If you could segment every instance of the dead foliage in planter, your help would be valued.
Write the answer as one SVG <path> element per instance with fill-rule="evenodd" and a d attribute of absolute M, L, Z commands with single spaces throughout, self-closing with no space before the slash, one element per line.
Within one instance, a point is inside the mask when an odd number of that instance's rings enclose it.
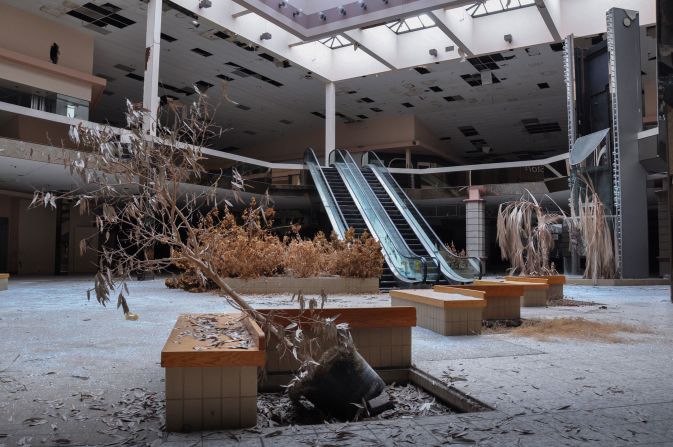
<path fill-rule="evenodd" d="M 517 336 L 529 337 L 545 341 L 552 339 L 570 339 L 582 341 L 613 343 L 626 343 L 633 341 L 619 334 L 652 334 L 652 330 L 641 325 L 633 325 L 621 322 L 606 322 L 594 321 L 579 317 L 566 317 L 562 318 L 540 319 L 525 319 L 520 326 L 515 328 L 496 327 L 485 330 L 484 333 L 507 333 Z"/>
<path fill-rule="evenodd" d="M 243 224 L 239 225 L 234 215 L 225 207 L 223 219 L 218 219 L 218 212 L 214 210 L 206 216 L 197 235 L 199 244 L 213 252 L 213 264 L 221 276 L 247 279 L 285 274 L 300 278 L 320 276 L 336 276 L 360 278 L 378 277 L 382 274 L 384 260 L 379 243 L 365 231 L 359 238 L 351 227 L 342 241 L 333 233 L 329 241 L 321 231 L 312 239 L 303 239 L 298 235 L 281 239 L 273 234 L 273 209 L 256 207 L 254 201 L 243 215 Z M 194 268 L 185 263 L 175 263 L 178 267 L 184 270 L 178 277 L 166 279 L 166 286 L 174 288 L 180 288 L 194 292 L 200 292 L 217 287 Z"/>
<path fill-rule="evenodd" d="M 542 276 L 558 274 L 553 265 L 550 265 L 549 258 L 554 243 L 550 225 L 560 222 L 564 218 L 564 214 L 548 213 L 529 191 L 528 196 L 524 196 L 520 200 L 504 203 L 499 206 L 497 221 L 497 240 L 501 253 L 502 259 L 510 261 L 511 265 L 509 271 L 511 275 L 519 274 L 525 276 Z"/>

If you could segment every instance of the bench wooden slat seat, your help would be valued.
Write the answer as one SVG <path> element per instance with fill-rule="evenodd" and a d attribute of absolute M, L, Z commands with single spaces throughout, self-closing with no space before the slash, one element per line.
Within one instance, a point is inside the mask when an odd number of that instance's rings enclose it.
<path fill-rule="evenodd" d="M 391 306 L 415 306 L 417 313 L 417 325 L 445 335 L 464 335 L 477 334 L 481 332 L 482 313 L 487 304 L 484 298 L 484 292 L 473 290 L 470 294 L 444 293 L 429 289 L 412 289 L 408 290 L 390 290 Z"/>
<path fill-rule="evenodd" d="M 499 283 L 497 284 L 473 284 L 454 286 L 435 285 L 433 289 L 437 292 L 467 294 L 477 292 L 483 293 L 486 301 L 486 307 L 484 308 L 482 318 L 485 320 L 520 320 L 521 297 L 524 295 L 524 286 L 517 284 L 511 284 Z"/>
<path fill-rule="evenodd" d="M 184 315 L 180 316 L 161 353 L 161 366 L 165 368 L 166 406 L 166 431 L 187 431 L 210 430 L 251 427 L 257 424 L 257 389 L 258 367 L 264 365 L 266 343 L 264 333 L 254 321 L 246 318 L 239 327 L 241 333 L 248 331 L 250 345 L 244 349 L 217 347 L 210 346 L 211 341 L 197 339 L 188 333 L 195 328 L 194 319 L 201 317 L 215 318 L 213 326 L 224 327 L 225 322 L 243 318 L 242 313 Z"/>

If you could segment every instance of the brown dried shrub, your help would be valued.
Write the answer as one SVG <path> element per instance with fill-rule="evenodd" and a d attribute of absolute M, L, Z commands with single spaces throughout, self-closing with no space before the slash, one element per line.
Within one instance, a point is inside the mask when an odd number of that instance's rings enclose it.
<path fill-rule="evenodd" d="M 372 277 L 380 277 L 383 271 L 383 266 L 384 260 L 380 244 L 365 230 L 359 238 L 355 236 L 355 232 L 353 228 L 349 228 L 345 235 L 344 240 L 332 239 L 332 245 L 335 249 L 335 255 L 330 266 L 332 274 L 347 277 L 365 278 Z"/>
<path fill-rule="evenodd" d="M 271 232 L 274 213 L 272 209 L 267 209 L 263 212 L 253 204 L 243 214 L 243 224 L 239 226 L 234 215 L 226 208 L 221 219 L 217 210 L 213 210 L 204 218 L 197 236 L 198 243 L 209 256 L 219 275 L 226 277 L 237 277 L 246 279 L 271 276 L 287 273 L 294 277 L 306 277 L 328 275 L 363 278 L 381 276 L 383 269 L 383 258 L 380 245 L 366 232 L 357 238 L 353 229 L 349 229 L 344 240 L 339 240 L 333 232 L 329 241 L 321 231 L 311 240 L 304 240 L 298 236 L 281 240 Z M 200 292 L 214 287 L 193 267 L 179 263 L 175 265 L 183 271 L 179 276 L 166 280 L 166 286 L 173 288 L 182 288 L 189 291 Z"/>

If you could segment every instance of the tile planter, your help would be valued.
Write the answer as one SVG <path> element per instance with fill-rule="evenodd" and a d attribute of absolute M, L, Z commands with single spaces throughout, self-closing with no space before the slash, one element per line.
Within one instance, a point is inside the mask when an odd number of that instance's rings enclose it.
<path fill-rule="evenodd" d="M 324 318 L 337 317 L 336 323 L 348 322 L 352 337 L 359 352 L 372 367 L 378 370 L 389 369 L 405 369 L 411 367 L 411 328 L 416 325 L 416 310 L 412 307 L 370 307 L 368 308 L 329 308 L 314 311 L 313 318 L 318 315 Z M 265 381 L 261 386 L 268 389 L 273 389 L 286 384 L 299 365 L 292 355 L 279 347 L 277 339 L 272 335 L 266 345 L 266 374 Z M 262 313 L 285 326 L 292 321 L 298 321 L 303 331 L 310 337 L 311 331 L 310 312 L 297 309 L 257 309 Z"/>
<path fill-rule="evenodd" d="M 470 291 L 473 296 L 454 293 L 443 293 L 427 289 L 412 290 L 390 290 L 391 302 L 392 306 L 415 306 L 417 313 L 418 325 L 444 335 L 471 335 L 480 333 L 483 314 L 483 310 L 486 306 L 486 302 L 483 298 L 485 292 L 475 291 Z"/>
<path fill-rule="evenodd" d="M 169 337 L 161 354 L 161 366 L 165 368 L 166 406 L 166 431 L 192 431 L 242 428 L 256 425 L 258 367 L 264 366 L 265 356 L 265 335 L 254 321 L 246 317 L 243 321 L 243 326 L 249 337 L 249 345 L 246 349 L 236 348 L 214 348 L 206 342 L 184 334 L 195 328 L 189 318 L 208 316 L 217 318 L 217 324 L 226 322 L 233 318 L 242 318 L 241 313 L 226 313 L 214 315 L 181 315 Z"/>
<path fill-rule="evenodd" d="M 485 320 L 520 320 L 521 297 L 525 294 L 523 286 L 516 284 L 484 284 L 480 285 L 472 284 L 468 285 L 450 286 L 434 286 L 433 290 L 444 293 L 454 293 L 479 297 L 482 295 L 474 295 L 469 292 L 483 292 L 486 302 L 486 306 L 483 310 L 482 318 Z"/>
<path fill-rule="evenodd" d="M 271 294 L 288 293 L 292 294 L 300 290 L 305 294 L 320 294 L 323 289 L 326 294 L 352 294 L 379 293 L 379 278 L 318 277 L 297 278 L 280 276 L 278 277 L 262 277 L 253 279 L 227 278 L 227 284 L 239 293 L 246 294 Z"/>

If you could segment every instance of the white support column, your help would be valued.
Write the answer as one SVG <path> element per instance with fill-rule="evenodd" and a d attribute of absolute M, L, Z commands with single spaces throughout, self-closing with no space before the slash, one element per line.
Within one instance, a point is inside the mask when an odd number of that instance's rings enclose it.
<path fill-rule="evenodd" d="M 327 82 L 325 90 L 325 166 L 329 165 L 329 153 L 336 148 L 336 136 L 335 127 L 336 121 L 335 117 L 336 109 L 336 91 L 334 82 Z"/>
<path fill-rule="evenodd" d="M 464 200 L 466 208 L 466 248 L 467 255 L 477 257 L 484 261 L 486 260 L 486 248 L 485 237 L 486 233 L 485 222 L 485 202 L 481 197 L 481 186 L 469 186 L 469 192 L 468 199 Z"/>
<path fill-rule="evenodd" d="M 162 0 L 149 0 L 147 8 L 146 41 L 145 63 L 143 93 L 143 108 L 149 111 L 144 123 L 144 132 L 148 135 L 156 136 L 156 123 L 159 104 L 158 90 L 159 74 L 161 21 L 162 15 Z"/>

